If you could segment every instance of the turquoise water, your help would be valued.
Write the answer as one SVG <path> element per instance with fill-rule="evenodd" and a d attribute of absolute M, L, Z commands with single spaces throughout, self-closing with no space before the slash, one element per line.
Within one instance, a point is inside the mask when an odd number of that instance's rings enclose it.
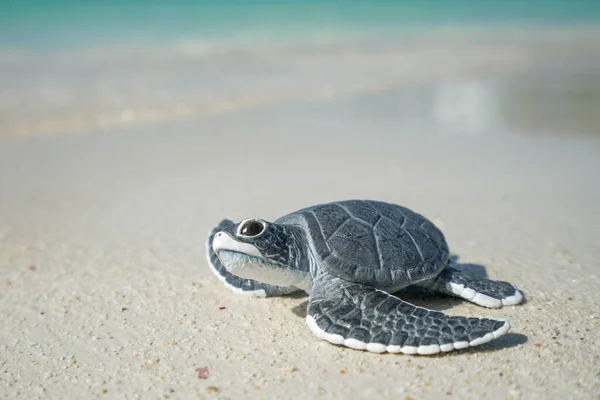
<path fill-rule="evenodd" d="M 449 0 L 445 1 L 323 0 L 290 1 L 244 0 L 165 1 L 147 0 L 114 1 L 72 0 L 0 0 L 0 47 L 75 47 L 91 45 L 152 43 L 169 41 L 200 40 L 280 40 L 328 36 L 409 34 L 413 30 L 433 30 L 448 26 L 479 26 L 591 23 L 600 22 L 600 0 Z"/>

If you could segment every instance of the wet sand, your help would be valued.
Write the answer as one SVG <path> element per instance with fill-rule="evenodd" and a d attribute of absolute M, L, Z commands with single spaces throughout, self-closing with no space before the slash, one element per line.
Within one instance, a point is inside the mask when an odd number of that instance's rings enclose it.
<path fill-rule="evenodd" d="M 358 99 L 350 101 L 306 102 L 147 125 L 0 140 L 0 288 L 0 395 L 9 398 L 291 398 L 464 398 L 469 399 L 598 398 L 600 355 L 599 288 L 600 188 L 596 182 L 600 166 L 600 142 L 597 138 L 548 135 L 528 136 L 486 128 L 486 136 L 455 132 L 451 134 L 400 125 L 397 120 L 372 115 Z M 454 255 L 477 272 L 517 284 L 528 296 L 525 304 L 491 311 L 453 298 L 412 296 L 414 303 L 456 315 L 503 317 L 513 325 L 509 334 L 484 346 L 439 356 L 380 355 L 341 348 L 316 339 L 305 324 L 306 296 L 251 300 L 229 292 L 212 276 L 204 257 L 205 234 L 223 217 L 261 216 L 270 220 L 310 204 L 350 198 L 368 198 L 403 204 L 431 218 L 444 232 Z M 208 378 L 199 380 L 198 368 L 208 367 Z"/>
<path fill-rule="evenodd" d="M 600 130 L 596 109 L 600 106 L 600 30 L 596 25 L 550 26 L 532 27 L 521 26 L 433 28 L 424 32 L 396 33 L 386 37 L 355 37 L 344 35 L 310 39 L 216 42 L 196 40 L 169 42 L 156 41 L 142 45 L 111 45 L 56 49 L 0 48 L 0 137 L 71 131 L 76 132 L 185 119 L 240 110 L 314 101 L 335 101 L 389 93 L 401 100 L 393 111 L 412 122 L 430 120 L 429 110 L 439 110 L 433 117 L 445 124 L 455 124 L 477 112 L 476 118 L 497 118 L 489 112 L 500 113 L 503 121 L 475 121 L 467 130 L 486 131 L 507 119 L 511 131 L 523 126 L 543 132 L 557 128 L 568 134 L 580 131 L 597 134 Z M 400 99 L 397 93 L 407 93 Z"/>

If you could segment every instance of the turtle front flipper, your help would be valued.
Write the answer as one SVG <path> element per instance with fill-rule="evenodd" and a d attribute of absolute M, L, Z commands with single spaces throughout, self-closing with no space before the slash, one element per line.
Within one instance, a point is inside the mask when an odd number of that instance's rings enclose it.
<path fill-rule="evenodd" d="M 283 287 L 271 285 L 260 282 L 254 280 L 241 278 L 234 275 L 227 271 L 220 261 L 213 249 L 213 241 L 215 234 L 231 226 L 235 225 L 235 222 L 229 219 L 223 219 L 216 227 L 212 229 L 208 236 L 206 246 L 207 257 L 209 265 L 212 271 L 221 282 L 229 289 L 235 293 L 251 297 L 271 297 L 280 296 L 292 293 L 300 289 L 293 287 Z"/>
<path fill-rule="evenodd" d="M 425 282 L 424 286 L 430 286 L 432 289 L 444 294 L 463 298 L 478 305 L 489 308 L 501 308 L 502 306 L 515 305 L 521 303 L 523 299 L 522 293 L 511 283 L 500 281 L 496 281 L 470 275 L 452 267 L 447 267 L 441 274 L 429 282 Z"/>
<path fill-rule="evenodd" d="M 482 344 L 504 335 L 510 328 L 508 321 L 489 318 L 471 318 L 455 316 L 448 316 L 442 313 L 415 306 L 387 293 L 371 287 L 351 282 L 324 273 L 314 279 L 307 312 L 307 323 L 316 336 L 335 344 L 378 353 L 382 352 L 429 355 Z"/>

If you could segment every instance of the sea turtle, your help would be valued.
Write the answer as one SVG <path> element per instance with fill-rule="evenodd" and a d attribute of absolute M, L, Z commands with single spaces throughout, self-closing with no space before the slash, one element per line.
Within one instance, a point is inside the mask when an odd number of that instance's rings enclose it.
<path fill-rule="evenodd" d="M 444 236 L 436 226 L 421 215 L 401 206 L 377 201 L 350 200 L 318 205 L 297 211 L 271 222 L 255 218 L 246 219 L 238 223 L 228 219 L 221 221 L 209 234 L 207 245 L 209 264 L 218 278 L 235 293 L 259 297 L 281 296 L 301 289 L 309 293 L 306 322 L 315 335 L 334 344 L 380 353 L 431 354 L 480 345 L 505 334 L 511 325 L 505 320 L 490 318 L 471 318 L 447 315 L 410 304 L 390 294 L 412 285 L 432 291 L 463 298 L 481 306 L 494 308 L 521 303 L 523 296 L 513 284 L 472 276 L 449 265 L 449 251 Z"/>

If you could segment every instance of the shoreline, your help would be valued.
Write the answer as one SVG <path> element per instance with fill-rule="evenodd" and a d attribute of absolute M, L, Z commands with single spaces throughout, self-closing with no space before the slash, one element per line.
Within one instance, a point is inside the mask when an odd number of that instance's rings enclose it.
<path fill-rule="evenodd" d="M 503 132 L 515 132 L 526 135 L 546 134 L 550 132 L 563 136 L 596 137 L 600 132 L 600 119 L 593 110 L 600 104 L 600 88 L 597 84 L 600 74 L 583 74 L 561 73 L 541 78 L 532 73 L 527 76 L 506 73 L 486 77 L 456 78 L 442 82 L 400 82 L 383 87 L 364 87 L 356 90 L 331 88 L 309 92 L 283 93 L 251 98 L 223 99 L 198 104 L 182 103 L 165 108 L 139 110 L 127 108 L 111 112 L 82 114 L 76 118 L 56 119 L 13 126 L 0 126 L 0 137 L 9 138 L 83 132 L 97 130 L 108 131 L 120 128 L 151 127 L 155 124 L 183 121 L 192 121 L 202 118 L 226 114 L 235 117 L 236 112 L 245 111 L 276 110 L 281 107 L 292 107 L 304 104 L 369 103 L 380 103 L 384 106 L 380 113 L 389 114 L 385 105 L 394 99 L 401 106 L 386 118 L 398 119 L 405 118 L 405 128 L 429 130 L 438 134 L 449 134 L 462 130 L 462 134 L 476 135 Z M 551 112 L 556 106 L 567 110 L 567 114 L 556 115 Z M 561 82 L 557 92 L 556 81 Z M 527 112 L 523 114 L 521 104 Z"/>
<path fill-rule="evenodd" d="M 5 72 L 0 80 L 4 90 L 0 95 L 0 136 L 16 136 L 144 124 L 253 108 L 270 107 L 288 103 L 335 100 L 384 93 L 407 91 L 423 97 L 436 86 L 470 83 L 505 82 L 517 93 L 514 83 L 526 82 L 522 89 L 527 90 L 527 78 L 543 79 L 554 88 L 558 101 L 567 101 L 583 89 L 591 105 L 600 101 L 600 88 L 592 81 L 600 69 L 599 37 L 585 30 L 570 36 L 561 35 L 546 37 L 529 33 L 529 38 L 514 33 L 508 37 L 498 34 L 478 37 L 463 33 L 456 37 L 434 34 L 416 39 L 380 39 L 355 43 L 347 38 L 342 42 L 287 45 L 275 48 L 248 44 L 237 48 L 216 50 L 191 44 L 114 49 L 110 47 L 67 51 L 20 51 L 0 50 L 0 66 Z M 574 113 L 570 119 L 595 119 Z M 591 75 L 587 82 L 579 83 L 586 75 Z M 567 86 L 560 87 L 559 81 L 565 81 Z M 546 95 L 538 101 L 549 101 Z M 341 63 L 348 68 L 339 70 Z"/>

